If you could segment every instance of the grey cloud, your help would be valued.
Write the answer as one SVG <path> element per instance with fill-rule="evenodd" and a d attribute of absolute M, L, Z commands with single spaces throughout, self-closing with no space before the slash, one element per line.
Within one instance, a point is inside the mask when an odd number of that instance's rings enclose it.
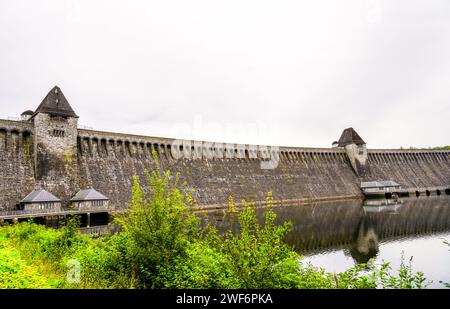
<path fill-rule="evenodd" d="M 80 122 L 98 129 L 153 135 L 181 134 L 181 138 L 193 138 L 244 143 L 329 147 L 345 127 L 354 126 L 370 147 L 429 146 L 448 144 L 450 92 L 450 4 L 446 1 L 303 1 L 210 1 L 205 0 L 125 1 L 21 1 L 0 1 L 0 117 L 14 116 L 29 108 L 35 108 L 53 85 L 59 84 L 80 117 Z M 200 131 L 193 127 L 200 116 L 204 129 Z M 187 125 L 190 130 L 177 130 Z"/>

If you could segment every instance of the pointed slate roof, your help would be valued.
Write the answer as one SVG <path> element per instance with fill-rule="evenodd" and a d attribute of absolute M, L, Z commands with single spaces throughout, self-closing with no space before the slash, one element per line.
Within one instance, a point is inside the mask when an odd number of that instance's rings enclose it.
<path fill-rule="evenodd" d="M 341 147 L 351 144 L 361 145 L 366 144 L 358 134 L 353 128 L 348 128 L 343 131 L 343 132 L 338 142 L 338 146 Z"/>
<path fill-rule="evenodd" d="M 55 116 L 68 117 L 78 118 L 74 111 L 70 105 L 59 87 L 55 85 L 50 91 L 43 100 L 34 113 L 33 117 L 39 113 L 45 113 L 50 114 Z"/>
<path fill-rule="evenodd" d="M 85 201 L 104 200 L 108 200 L 110 199 L 97 191 L 93 189 L 88 189 L 86 190 L 81 190 L 69 201 Z"/>
<path fill-rule="evenodd" d="M 49 192 L 45 190 L 34 190 L 24 198 L 21 202 L 22 203 L 32 203 L 51 202 L 60 202 L 60 199 L 59 199 Z"/>

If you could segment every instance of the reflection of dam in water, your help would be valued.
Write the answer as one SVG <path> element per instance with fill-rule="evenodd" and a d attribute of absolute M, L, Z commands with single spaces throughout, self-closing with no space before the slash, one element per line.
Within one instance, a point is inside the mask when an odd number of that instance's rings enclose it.
<path fill-rule="evenodd" d="M 438 197 L 416 198 L 402 199 L 402 205 L 372 206 L 363 206 L 361 201 L 356 200 L 296 206 L 278 206 L 273 208 L 278 215 L 277 222 L 291 221 L 293 224 L 292 231 L 287 235 L 286 240 L 289 244 L 294 246 L 296 251 L 304 255 L 310 255 L 344 249 L 345 254 L 351 255 L 356 262 L 364 263 L 377 254 L 380 243 L 395 240 L 422 237 L 428 234 L 437 234 L 450 231 L 450 198 L 443 196 Z M 224 220 L 218 223 L 224 230 L 229 225 L 228 220 Z M 258 213 L 262 220 L 264 209 L 258 209 Z"/>
<path fill-rule="evenodd" d="M 359 201 L 349 202 L 319 204 L 302 207 L 295 207 L 295 209 L 281 208 L 276 209 L 279 221 L 291 220 L 293 224 L 293 230 L 287 237 L 287 242 L 295 246 L 295 250 L 305 255 L 340 249 L 345 249 L 358 263 L 364 263 L 377 254 L 379 243 L 398 239 L 419 237 L 429 234 L 435 234 L 450 231 L 450 199 L 445 197 L 404 199 L 402 205 L 378 212 L 367 211 L 367 205 L 364 209 Z"/>

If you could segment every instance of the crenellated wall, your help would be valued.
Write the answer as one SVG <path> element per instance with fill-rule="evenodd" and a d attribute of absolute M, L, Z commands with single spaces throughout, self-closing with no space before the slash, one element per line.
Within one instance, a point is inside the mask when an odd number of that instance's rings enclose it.
<path fill-rule="evenodd" d="M 393 180 L 399 183 L 403 188 L 435 187 L 450 185 L 450 158 L 449 151 L 410 150 L 368 150 L 368 173 L 364 177 L 365 180 Z"/>
<path fill-rule="evenodd" d="M 0 209 L 13 209 L 18 202 L 36 187 L 45 188 L 66 202 L 80 189 L 92 187 L 109 197 L 116 207 L 126 207 L 130 193 L 133 175 L 137 175 L 141 182 L 145 184 L 145 169 L 154 169 L 155 163 L 151 155 L 151 148 L 156 149 L 161 167 L 171 170 L 173 176 L 179 172 L 181 180 L 186 180 L 190 188 L 195 189 L 194 196 L 200 205 L 224 205 L 232 194 L 237 202 L 244 198 L 264 201 L 267 193 L 271 191 L 275 200 L 284 202 L 361 197 L 360 180 L 395 180 L 405 187 L 450 186 L 450 151 L 394 150 L 369 150 L 364 177 L 357 177 L 344 148 L 310 148 L 282 147 L 263 149 L 256 145 L 218 144 L 183 140 L 182 146 L 174 143 L 173 139 L 122 134 L 78 129 L 74 156 L 64 153 L 53 159 L 42 160 L 43 155 L 36 151 L 33 123 L 0 120 Z M 270 155 L 278 159 L 276 169 L 263 169 L 260 162 L 267 162 Z M 174 159 L 174 144 L 184 158 Z M 214 159 L 207 155 L 211 152 L 215 154 Z"/>
<path fill-rule="evenodd" d="M 267 192 L 271 191 L 276 200 L 295 201 L 314 199 L 361 197 L 360 180 L 386 180 L 391 179 L 399 182 L 404 188 L 417 187 L 450 186 L 450 151 L 413 150 L 368 150 L 367 170 L 363 177 L 358 177 L 352 167 L 346 150 L 341 148 L 311 148 L 279 147 L 275 156 L 280 159 L 275 169 L 261 169 L 261 162 L 266 156 L 261 151 L 254 151 L 259 147 L 254 145 L 231 145 L 236 149 L 235 158 L 226 158 L 226 145 L 202 142 L 184 141 L 182 152 L 189 148 L 193 151 L 182 159 L 174 159 L 172 155 L 174 139 L 148 137 L 84 130 L 79 130 L 78 149 L 79 170 L 81 179 L 86 182 L 84 186 L 92 186 L 114 197 L 114 201 L 120 205 L 126 205 L 132 176 L 137 174 L 141 181 L 145 182 L 144 169 L 154 167 L 151 149 L 156 149 L 161 166 L 165 169 L 170 169 L 173 175 L 178 172 L 189 185 L 196 190 L 194 195 L 199 204 L 208 205 L 224 204 L 231 194 L 238 201 L 244 198 L 264 201 Z M 222 158 L 205 158 L 200 154 L 208 152 L 202 147 L 211 147 L 214 153 L 220 152 Z"/>
<path fill-rule="evenodd" d="M 34 155 L 33 138 L 33 126 L 22 122 L 14 121 L 0 120 L 0 209 L 13 209 L 18 202 L 30 192 L 34 189 L 35 184 L 33 159 Z"/>
<path fill-rule="evenodd" d="M 151 153 L 152 147 L 156 150 L 160 164 L 165 169 L 171 170 L 172 175 L 179 173 L 182 181 L 186 181 L 190 187 L 196 189 L 194 196 L 199 204 L 210 205 L 224 204 L 232 194 L 238 202 L 243 198 L 259 200 L 264 200 L 268 192 L 272 192 L 276 200 L 294 200 L 329 197 L 342 197 L 359 196 L 360 192 L 358 179 L 349 166 L 344 151 L 340 149 L 325 149 L 280 147 L 279 152 L 280 161 L 276 169 L 260 169 L 264 154 L 260 152 L 253 153 L 254 145 L 232 145 L 243 152 L 240 158 L 226 158 L 225 147 L 221 148 L 214 144 L 213 151 L 223 151 L 223 158 L 206 159 L 201 157 L 202 150 L 197 151 L 196 142 L 190 142 L 191 152 L 188 158 L 174 159 L 171 150 L 173 139 L 155 138 L 79 130 L 78 147 L 78 157 L 80 178 L 83 186 L 92 186 L 114 199 L 115 204 L 124 205 L 128 202 L 132 175 L 136 175 L 145 183 L 144 168 L 151 169 L 155 166 Z"/>

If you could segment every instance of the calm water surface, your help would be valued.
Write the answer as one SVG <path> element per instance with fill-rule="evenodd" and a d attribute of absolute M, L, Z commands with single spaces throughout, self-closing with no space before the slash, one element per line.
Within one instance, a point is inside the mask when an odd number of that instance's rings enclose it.
<path fill-rule="evenodd" d="M 390 262 L 394 269 L 399 268 L 402 254 L 407 262 L 412 257 L 413 270 L 423 272 L 428 280 L 432 280 L 430 288 L 442 288 L 443 286 L 439 281 L 450 282 L 450 247 L 444 244 L 445 240 L 450 241 L 450 196 L 432 196 L 430 197 L 404 198 L 395 205 L 376 205 L 380 202 L 345 201 L 312 205 L 282 206 L 273 208 L 278 215 L 279 222 L 290 220 L 293 224 L 293 229 L 287 237 L 287 242 L 294 246 L 295 250 L 305 256 L 305 260 L 317 266 L 333 272 L 340 272 L 358 263 L 365 263 L 372 258 L 379 262 L 383 261 Z M 229 225 L 228 220 L 220 218 L 221 211 L 214 215 L 219 221 L 219 226 L 225 230 Z M 265 211 L 259 208 L 258 213 L 261 219 Z"/>

